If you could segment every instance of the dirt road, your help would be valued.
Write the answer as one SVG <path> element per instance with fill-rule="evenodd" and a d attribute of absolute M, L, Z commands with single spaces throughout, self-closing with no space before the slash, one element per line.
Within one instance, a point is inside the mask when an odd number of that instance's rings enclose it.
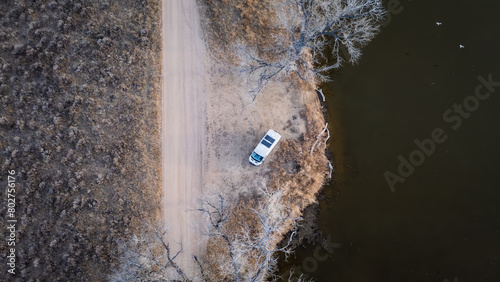
<path fill-rule="evenodd" d="M 182 242 L 184 251 L 178 262 L 188 270 L 194 266 L 192 259 L 192 254 L 198 254 L 200 249 L 199 240 L 201 236 L 194 230 L 195 220 L 195 212 L 189 211 L 197 206 L 197 200 L 200 196 L 202 191 L 202 153 L 204 141 L 205 101 L 205 92 L 203 84 L 205 71 L 203 65 L 205 54 L 205 46 L 201 36 L 200 21 L 195 0 L 163 0 L 162 4 L 163 46 L 163 70 L 162 127 L 162 179 L 163 197 L 162 202 L 164 219 L 169 231 L 166 238 L 171 244 L 174 254 L 179 248 L 178 243 Z"/>

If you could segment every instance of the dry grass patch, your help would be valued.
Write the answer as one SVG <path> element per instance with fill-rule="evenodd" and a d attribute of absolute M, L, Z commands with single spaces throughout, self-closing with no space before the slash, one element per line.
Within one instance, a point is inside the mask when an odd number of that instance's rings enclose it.
<path fill-rule="evenodd" d="M 142 220 L 156 217 L 159 210 L 160 161 L 159 132 L 160 64 L 160 1 L 59 1 L 3 1 L 0 5 L 0 97 L 3 107 L 0 107 L 0 143 L 2 172 L 12 168 L 17 171 L 18 181 L 16 215 L 18 220 L 17 262 L 18 278 L 24 281 L 35 279 L 55 281 L 103 281 L 117 260 L 119 251 L 115 240 L 130 236 Z M 1 245 L 1 252 L 5 251 L 6 245 Z M 6 205 L 1 205 L 3 215 Z M 0 175 L 2 183 L 6 175 Z"/>

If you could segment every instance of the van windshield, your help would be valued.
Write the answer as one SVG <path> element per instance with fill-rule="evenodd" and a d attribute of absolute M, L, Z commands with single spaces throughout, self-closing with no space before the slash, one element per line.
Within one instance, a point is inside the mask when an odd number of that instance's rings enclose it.
<path fill-rule="evenodd" d="M 253 152 L 251 155 L 252 158 L 258 162 L 261 162 L 262 160 L 262 156 L 258 155 L 257 153 Z"/>

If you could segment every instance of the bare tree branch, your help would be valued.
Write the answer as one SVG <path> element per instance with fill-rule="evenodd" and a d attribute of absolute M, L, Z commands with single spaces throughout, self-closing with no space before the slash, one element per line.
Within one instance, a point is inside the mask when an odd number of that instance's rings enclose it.
<path fill-rule="evenodd" d="M 361 48 L 367 44 L 379 31 L 379 24 L 383 19 L 386 13 L 380 0 L 286 0 L 284 4 L 275 7 L 280 32 L 274 35 L 273 47 L 267 50 L 259 50 L 263 56 L 259 56 L 255 50 L 250 50 L 246 47 L 238 48 L 238 54 L 242 64 L 242 69 L 255 79 L 256 87 L 250 92 L 259 93 L 268 82 L 274 79 L 286 77 L 293 73 L 297 74 L 301 79 L 310 82 L 324 82 L 329 80 L 328 71 L 340 67 L 346 60 L 354 64 L 361 58 Z M 349 58 L 342 57 L 339 51 L 342 46 L 346 48 Z M 325 51 L 331 49 L 332 62 L 321 62 L 328 60 Z"/>
<path fill-rule="evenodd" d="M 204 281 L 208 281 L 208 279 L 206 277 L 204 268 L 202 264 L 196 255 L 194 255 L 193 258 L 198 266 L 200 270 L 201 276 L 203 280 Z"/>
<path fill-rule="evenodd" d="M 325 102 L 326 101 L 325 96 L 322 91 L 322 89 L 316 89 L 316 92 L 321 95 L 322 98 L 322 102 Z"/>
<path fill-rule="evenodd" d="M 229 238 L 227 231 L 224 229 L 224 225 L 229 221 L 230 211 L 229 205 L 224 197 L 219 193 L 214 193 L 209 195 L 207 200 L 201 200 L 200 208 L 196 209 L 202 214 L 202 220 L 207 223 L 200 231 L 204 235 L 210 237 L 220 237 L 226 242 L 230 257 L 232 270 L 228 272 L 233 277 L 234 281 L 240 281 L 239 268 L 234 258 L 235 256 L 233 243 Z M 227 268 L 222 270 L 227 271 Z"/>
<path fill-rule="evenodd" d="M 332 174 L 334 170 L 334 169 L 330 161 L 328 161 L 329 171 L 329 173 L 328 176 L 330 180 L 332 178 Z"/>
<path fill-rule="evenodd" d="M 291 242 L 296 233 L 292 232 L 287 239 L 287 244 L 283 247 L 277 247 L 278 243 L 291 227 L 295 227 L 296 222 L 301 217 L 294 217 L 288 207 L 283 204 L 283 191 L 271 192 L 266 190 L 255 206 L 249 208 L 252 214 L 246 220 L 239 223 L 237 230 L 229 228 L 231 212 L 230 206 L 224 197 L 219 193 L 213 193 L 200 201 L 200 207 L 196 210 L 201 213 L 201 219 L 205 224 L 199 231 L 210 238 L 221 238 L 218 244 L 223 244 L 222 249 L 215 248 L 223 253 L 215 256 L 221 260 L 215 263 L 218 273 L 214 274 L 219 278 L 223 276 L 223 280 L 240 281 L 264 281 L 270 276 L 276 278 L 278 256 L 278 252 L 284 253 L 287 258 L 292 251 Z M 165 280 L 186 281 L 199 280 L 206 281 L 213 280 L 211 270 L 207 271 L 205 266 L 215 265 L 204 258 L 192 257 L 201 271 L 194 277 L 189 277 L 175 260 L 183 250 L 182 245 L 178 251 L 174 253 L 169 243 L 165 240 L 166 230 L 163 226 L 147 224 L 145 230 L 138 236 L 134 236 L 128 244 L 119 243 L 124 250 L 121 262 L 121 268 L 111 277 L 111 281 L 152 281 Z"/>
<path fill-rule="evenodd" d="M 325 131 L 328 131 L 328 134 L 326 139 L 325 142 L 326 144 L 326 142 L 329 138 L 330 137 L 329 132 L 327 126 L 328 128 L 328 123 L 326 123 L 324 128 L 318 135 L 316 140 L 313 144 L 311 148 L 310 155 L 311 157 L 313 152 L 313 151 L 315 147 L 319 141 L 321 137 Z"/>
<path fill-rule="evenodd" d="M 235 244 L 235 251 L 238 255 L 236 258 L 239 264 L 247 266 L 247 274 L 244 280 L 251 281 L 264 281 L 268 275 L 272 275 L 277 272 L 277 262 L 278 258 L 276 254 L 280 252 L 284 253 L 287 258 L 292 251 L 290 244 L 295 234 L 294 231 L 288 239 L 288 243 L 284 247 L 278 248 L 277 243 L 280 239 L 282 235 L 286 233 L 290 225 L 294 226 L 296 222 L 301 217 L 292 217 L 290 209 L 283 204 L 283 195 L 281 190 L 276 192 L 267 194 L 264 201 L 259 204 L 258 208 L 253 210 L 259 221 L 258 229 L 256 230 L 246 227 L 242 231 L 237 237 Z"/>
<path fill-rule="evenodd" d="M 181 243 L 180 248 L 173 257 L 171 254 L 171 248 L 168 242 L 166 243 L 164 237 L 168 230 L 161 224 L 152 225 L 146 222 L 144 230 L 139 236 L 135 235 L 129 243 L 120 242 L 119 245 L 124 251 L 121 259 L 120 270 L 110 277 L 112 281 L 142 281 L 172 279 L 186 281 L 191 281 L 186 275 L 179 265 L 175 261 L 176 258 L 183 250 Z"/>

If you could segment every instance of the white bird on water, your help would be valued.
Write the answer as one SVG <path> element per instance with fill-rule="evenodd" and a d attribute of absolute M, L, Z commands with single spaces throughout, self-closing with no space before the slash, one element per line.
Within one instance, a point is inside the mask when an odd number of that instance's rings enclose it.
<path fill-rule="evenodd" d="M 439 26 L 443 24 L 440 22 L 436 22 L 436 26 L 437 25 Z"/>
<path fill-rule="evenodd" d="M 463 45 L 459 45 L 460 50 L 461 49 L 465 48 L 465 46 Z"/>

